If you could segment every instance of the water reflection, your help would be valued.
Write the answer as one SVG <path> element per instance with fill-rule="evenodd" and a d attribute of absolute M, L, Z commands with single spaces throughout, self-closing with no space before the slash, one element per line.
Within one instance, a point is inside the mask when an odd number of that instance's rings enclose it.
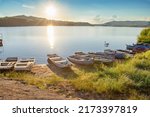
<path fill-rule="evenodd" d="M 55 48 L 54 47 L 55 34 L 54 33 L 54 27 L 52 26 L 47 26 L 47 36 L 50 46 L 51 49 Z"/>

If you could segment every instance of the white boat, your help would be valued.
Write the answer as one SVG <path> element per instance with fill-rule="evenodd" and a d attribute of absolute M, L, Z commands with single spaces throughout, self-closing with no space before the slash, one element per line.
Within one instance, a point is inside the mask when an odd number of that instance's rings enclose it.
<path fill-rule="evenodd" d="M 117 50 L 116 53 L 120 53 L 124 54 L 125 57 L 129 57 L 130 58 L 134 57 L 134 53 L 126 50 Z"/>
<path fill-rule="evenodd" d="M 60 68 L 67 68 L 71 66 L 71 64 L 68 60 L 61 57 L 56 54 L 49 54 L 47 55 L 48 57 L 47 61 L 50 65 L 52 63 L 56 66 Z"/>
<path fill-rule="evenodd" d="M 7 58 L 5 59 L 7 60 L 0 60 L 0 71 L 5 70 L 12 70 L 13 69 L 15 64 L 18 59 L 17 57 L 9 57 Z"/>
<path fill-rule="evenodd" d="M 89 56 L 93 57 L 94 61 L 98 58 L 98 59 L 101 58 L 110 59 L 114 60 L 115 58 L 115 54 L 109 53 L 105 52 L 107 53 L 103 52 L 88 52 Z"/>
<path fill-rule="evenodd" d="M 94 56 L 94 61 L 97 62 L 107 63 L 111 63 L 114 62 L 114 59 L 110 58 L 105 58 L 100 56 L 96 56 L 95 58 Z"/>
<path fill-rule="evenodd" d="M 75 55 L 85 55 L 87 54 L 81 51 L 77 51 L 76 53 L 75 51 Z"/>
<path fill-rule="evenodd" d="M 111 54 L 115 56 L 115 59 L 125 59 L 128 55 L 128 57 L 132 57 L 133 55 L 132 54 L 128 54 L 127 51 L 123 50 L 119 50 L 113 51 L 115 50 L 111 50 L 107 49 L 109 50 L 105 50 L 105 53 L 107 53 Z"/>
<path fill-rule="evenodd" d="M 31 71 L 31 69 L 35 63 L 35 59 L 33 58 L 25 58 L 27 59 L 23 58 L 25 59 L 21 59 L 17 61 L 14 67 L 15 71 Z"/>
<path fill-rule="evenodd" d="M 0 71 L 5 70 L 12 70 L 14 66 L 15 63 L 13 62 L 7 62 L 1 61 L 0 64 Z"/>
<path fill-rule="evenodd" d="M 18 57 L 8 57 L 8 59 L 7 57 L 5 61 L 8 62 L 17 62 L 18 61 Z"/>
<path fill-rule="evenodd" d="M 33 65 L 31 62 L 17 62 L 14 66 L 14 70 L 17 71 L 31 71 L 31 69 Z"/>
<path fill-rule="evenodd" d="M 77 56 L 82 57 L 92 57 L 87 53 L 85 53 L 80 51 L 78 52 L 73 53 Z"/>
<path fill-rule="evenodd" d="M 21 59 L 18 61 L 22 63 L 29 62 L 34 65 L 36 63 L 35 58 L 22 58 L 24 59 Z"/>
<path fill-rule="evenodd" d="M 89 57 L 83 57 L 75 55 L 71 55 L 73 56 L 69 56 L 68 59 L 70 61 L 73 63 L 81 65 L 92 65 L 94 63 L 93 58 Z"/>
<path fill-rule="evenodd" d="M 117 52 L 115 50 L 107 49 L 105 49 L 104 52 L 106 54 L 111 54 L 113 55 Z"/>
<path fill-rule="evenodd" d="M 88 52 L 89 55 L 104 55 L 106 53 L 102 52 Z"/>

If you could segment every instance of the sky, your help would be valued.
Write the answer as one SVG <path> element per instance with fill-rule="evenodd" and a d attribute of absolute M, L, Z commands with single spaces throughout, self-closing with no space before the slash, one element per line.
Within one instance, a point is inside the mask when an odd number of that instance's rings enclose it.
<path fill-rule="evenodd" d="M 41 17 L 49 19 L 50 17 L 46 11 L 48 7 L 52 6 L 54 7 L 56 12 L 54 16 L 51 16 L 52 18 L 57 20 L 74 21 L 81 21 L 93 23 L 103 23 L 108 21 L 112 21 L 116 20 L 117 21 L 121 20 L 122 21 L 131 20 L 131 21 L 135 20 L 140 21 L 138 20 L 150 21 L 150 0 L 0 0 L 0 17 L 11 16 L 21 15 L 34 16 Z"/>

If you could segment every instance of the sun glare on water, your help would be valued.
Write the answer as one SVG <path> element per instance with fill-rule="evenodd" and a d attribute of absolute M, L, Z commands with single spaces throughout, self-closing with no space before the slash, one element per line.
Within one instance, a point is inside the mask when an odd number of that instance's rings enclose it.
<path fill-rule="evenodd" d="M 54 27 L 52 26 L 48 26 L 47 29 L 47 36 L 50 46 L 51 49 L 55 48 L 54 47 L 55 36 L 54 31 Z"/>
<path fill-rule="evenodd" d="M 48 26 L 47 29 L 47 35 L 50 46 L 51 49 L 55 48 L 54 47 L 54 41 L 55 39 L 54 34 L 54 30 L 52 24 L 50 25 L 52 26 Z M 48 7 L 47 6 L 46 11 L 47 17 L 52 20 L 55 18 L 56 14 L 56 7 L 52 5 Z"/>

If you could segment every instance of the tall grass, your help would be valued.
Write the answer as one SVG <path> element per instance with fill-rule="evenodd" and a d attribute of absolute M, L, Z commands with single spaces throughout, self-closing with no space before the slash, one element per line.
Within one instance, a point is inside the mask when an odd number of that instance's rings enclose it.
<path fill-rule="evenodd" d="M 79 78 L 72 80 L 72 83 L 74 87 L 78 90 L 93 92 L 99 93 L 100 94 L 104 93 L 109 95 L 113 93 L 123 93 L 131 95 L 127 98 L 131 99 L 133 96 L 134 100 L 139 91 L 140 92 L 144 90 L 147 91 L 147 89 L 150 89 L 150 51 L 147 52 L 142 54 L 137 55 L 132 59 L 126 62 L 122 63 L 115 63 L 112 67 L 108 66 L 97 66 L 97 71 L 94 72 L 89 74 L 87 73 L 83 75 L 79 75 Z M 150 95 L 150 90 L 145 94 L 139 93 L 138 99 L 140 98 L 142 99 L 147 97 L 147 95 Z M 135 92 L 137 93 L 132 93 Z"/>
<path fill-rule="evenodd" d="M 58 83 L 63 81 L 64 79 L 61 78 L 53 74 L 51 77 L 43 77 L 43 78 L 36 76 L 33 74 L 25 72 L 9 72 L 5 73 L 1 73 L 0 75 L 0 78 L 6 78 L 4 77 L 19 81 L 21 81 L 29 85 L 34 85 L 41 89 L 45 89 L 50 85 L 57 85 Z"/>

